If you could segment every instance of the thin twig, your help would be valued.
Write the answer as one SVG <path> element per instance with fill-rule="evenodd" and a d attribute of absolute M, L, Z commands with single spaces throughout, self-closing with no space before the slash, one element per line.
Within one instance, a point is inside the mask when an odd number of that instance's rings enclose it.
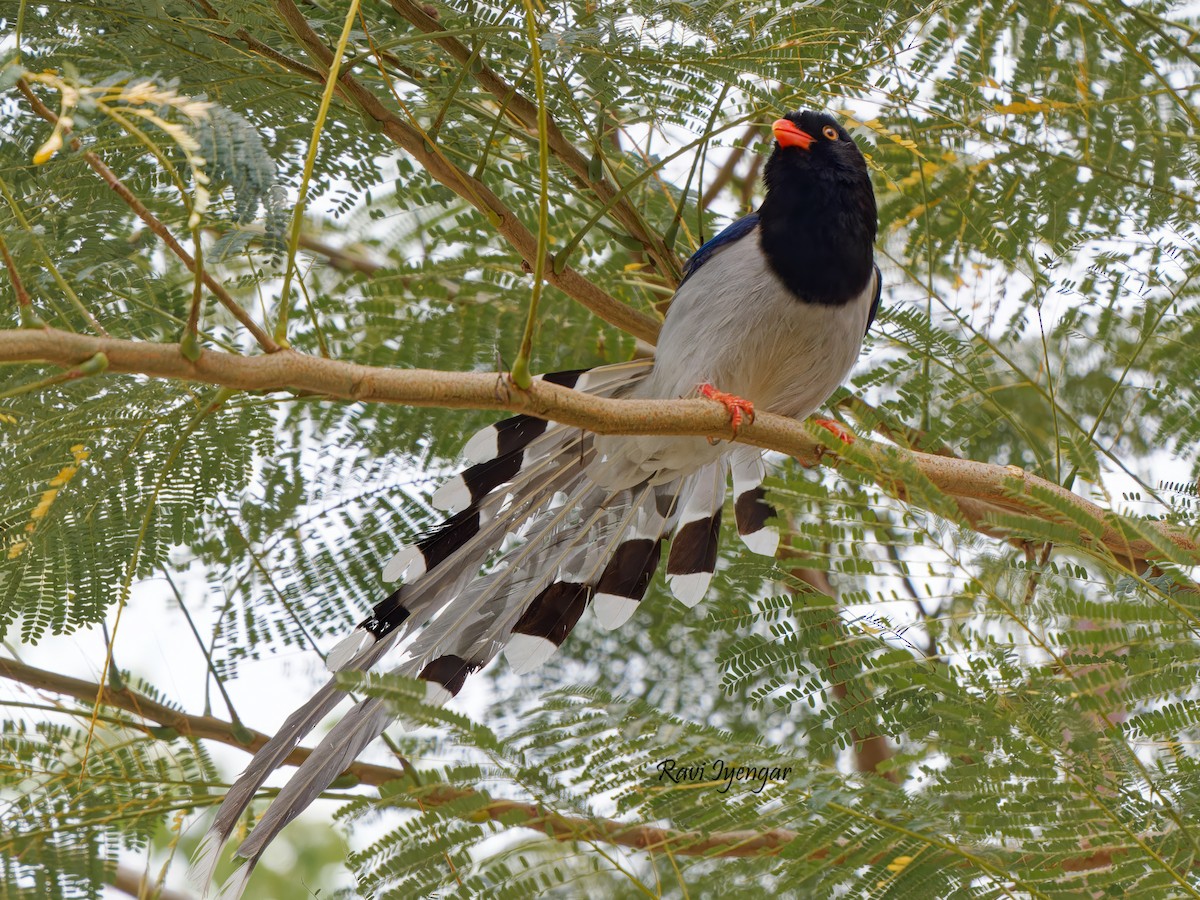
<path fill-rule="evenodd" d="M 296 201 L 294 205 L 288 245 L 287 264 L 280 293 L 279 314 L 274 333 L 274 340 L 283 347 L 289 346 L 287 330 L 290 307 L 291 284 L 296 272 L 296 260 L 309 188 L 314 172 L 320 139 L 335 90 L 338 76 L 358 9 L 358 0 L 350 0 L 337 47 L 329 61 L 326 82 L 318 108 L 305 158 Z"/>
<path fill-rule="evenodd" d="M 411 0 L 389 0 L 390 4 L 398 13 L 423 32 L 438 35 L 430 39 L 450 54 L 461 65 L 466 66 L 478 83 L 501 103 L 511 118 L 529 134 L 536 137 L 539 133 L 539 109 L 537 104 L 519 92 L 488 65 L 473 61 L 471 49 L 451 35 L 446 34 L 445 26 L 429 13 L 429 8 Z M 630 235 L 642 243 L 660 271 L 677 281 L 681 272 L 677 256 L 666 247 L 661 237 L 649 227 L 633 204 L 628 199 L 622 199 L 611 208 L 612 215 Z M 591 189 L 603 205 L 608 205 L 617 194 L 617 189 L 602 177 L 597 179 L 591 177 L 589 160 L 563 133 L 553 116 L 547 116 L 544 132 L 551 151 L 584 184 Z"/>
<path fill-rule="evenodd" d="M 32 300 L 25 288 L 15 263 L 10 254 L 2 235 L 0 235 L 0 251 L 18 303 L 18 314 L 20 322 L 23 327 L 44 327 L 46 324 L 37 313 L 32 304 Z"/>
<path fill-rule="evenodd" d="M 775 856 L 799 837 L 795 831 L 779 828 L 764 831 L 706 832 L 682 832 L 654 826 L 559 814 L 534 803 L 490 798 L 476 791 L 444 784 L 434 784 L 424 788 L 410 788 L 409 797 L 392 796 L 390 803 L 401 806 L 443 807 L 452 804 L 469 811 L 460 814 L 474 822 L 483 819 L 537 830 L 553 840 L 607 843 L 653 852 L 669 852 L 677 855 L 728 858 Z M 119 690 L 0 658 L 0 677 L 38 689 L 69 696 L 89 705 L 98 697 L 105 705 L 123 710 L 187 738 L 212 740 L 254 753 L 267 743 L 268 735 L 250 730 L 239 732 L 233 724 L 213 717 L 187 714 L 127 688 Z M 1056 865 L 1065 871 L 1082 871 L 1111 866 L 1120 849 L 1067 858 L 1038 856 L 1040 864 Z M 354 761 L 346 771 L 361 783 L 376 786 L 408 777 L 402 770 Z M 818 847 L 807 854 L 808 859 L 843 862 L 829 847 Z M 311 750 L 297 746 L 282 763 L 296 767 L 311 755 Z M 481 808 L 467 800 L 485 796 L 488 804 Z M 1014 853 L 1014 865 L 1023 861 L 1026 856 Z"/>
<path fill-rule="evenodd" d="M 179 243 L 164 224 L 139 200 L 93 151 L 82 150 L 81 154 L 87 163 L 168 247 L 185 265 L 192 274 L 197 271 L 196 261 Z M 205 271 L 201 270 L 204 283 L 233 316 L 252 334 L 261 347 L 269 353 L 275 353 L 281 349 L 269 335 L 255 323 L 249 315 L 232 297 L 224 287 Z M 23 79 L 18 82 L 18 87 L 38 115 L 56 125 L 59 117 L 42 102 Z M 77 138 L 72 138 L 72 146 L 78 150 L 81 145 Z"/>
<path fill-rule="evenodd" d="M 483 183 L 451 163 L 421 131 L 385 107 L 377 95 L 360 84 L 348 73 L 343 73 L 338 81 L 339 92 L 352 101 L 360 111 L 379 124 L 384 134 L 412 156 L 431 176 L 477 208 L 493 226 L 525 260 L 533 260 L 537 252 L 537 238 L 501 200 Z M 621 302 L 568 266 L 557 273 L 548 266 L 545 279 L 604 320 L 634 336 L 652 343 L 656 341 L 660 325 L 656 319 Z M 333 55 L 290 0 L 275 0 L 276 9 L 316 62 L 327 69 Z"/>
<path fill-rule="evenodd" d="M 850 734 L 856 769 L 861 772 L 873 773 L 894 783 L 899 783 L 900 773 L 895 770 L 880 773 L 879 768 L 894 756 L 894 752 L 886 736 L 876 733 L 864 733 L 857 727 L 851 727 Z M 790 571 L 792 575 L 822 594 L 837 602 L 838 595 L 826 571 L 804 567 L 804 556 L 788 549 L 786 541 L 780 557 L 792 564 Z M 843 705 L 850 698 L 846 675 L 838 671 L 840 667 L 831 650 L 826 655 L 826 665 L 834 698 Z M 833 609 L 827 627 L 835 631 L 834 639 L 838 641 L 845 640 L 847 636 L 845 624 L 837 612 L 838 607 Z"/>
<path fill-rule="evenodd" d="M 232 32 L 233 36 L 256 54 L 278 65 L 285 70 L 291 71 L 317 82 L 324 81 L 320 72 L 260 41 L 243 28 L 238 28 Z M 218 10 L 205 0 L 191 0 L 194 6 L 202 10 L 209 19 L 227 26 L 233 24 L 229 19 L 222 17 Z M 206 29 L 206 34 L 226 44 L 232 43 L 230 36 Z"/>
<path fill-rule="evenodd" d="M 175 597 L 178 606 L 183 614 L 201 652 L 205 659 L 206 665 L 224 701 L 233 725 L 243 727 L 232 701 L 218 672 L 209 647 L 204 641 L 198 630 L 179 589 L 172 578 L 168 569 L 164 567 L 162 572 Z M 206 686 L 206 696 L 205 709 L 209 709 L 208 691 Z"/>
<path fill-rule="evenodd" d="M 760 125 L 756 123 L 748 127 L 741 140 L 731 151 L 704 192 L 700 200 L 699 206 L 701 210 L 706 210 L 724 187 L 732 180 L 735 169 L 745 154 L 748 145 L 757 135 L 760 129 Z"/>
<path fill-rule="evenodd" d="M 35 229 L 22 210 L 18 200 L 2 177 L 0 177 L 0 193 L 8 204 L 14 218 L 25 233 L 28 240 L 40 253 L 45 269 L 68 300 L 76 309 L 87 323 L 101 336 L 108 336 L 108 333 L 82 301 L 63 275 L 38 235 L 39 229 Z M 32 314 L 31 308 L 25 308 L 24 325 L 38 327 L 43 324 L 41 320 Z M 66 316 L 48 296 L 47 301 L 61 320 Z"/>
<path fill-rule="evenodd" d="M 32 301 L 24 286 L 21 278 L 2 235 L 0 235 L 0 251 L 21 312 L 23 318 L 32 308 Z"/>
<path fill-rule="evenodd" d="M 301 233 L 299 247 L 314 255 L 324 258 L 331 267 L 340 271 L 355 272 L 369 276 L 373 276 L 386 269 L 386 264 L 375 260 L 351 248 L 336 246 L 310 234 Z M 249 224 L 238 226 L 234 229 L 211 226 L 206 226 L 206 231 L 219 238 L 234 232 L 252 235 L 256 240 L 265 237 L 265 229 L 260 225 Z M 407 280 L 401 278 L 401 284 L 405 284 Z"/>
<path fill-rule="evenodd" d="M 546 108 L 545 74 L 541 59 L 540 40 L 535 8 L 531 0 L 524 0 L 526 24 L 535 79 L 535 87 L 538 106 L 539 178 L 539 196 L 537 250 L 532 268 L 533 281 L 525 325 L 519 349 L 511 371 L 512 382 L 522 391 L 531 385 L 530 361 L 533 347 L 533 339 L 544 278 L 549 237 L 549 145 L 547 131 L 548 112 Z"/>
<path fill-rule="evenodd" d="M 54 385 L 100 374 L 107 368 L 107 360 L 103 353 L 98 354 L 62 372 L 35 381 L 22 384 L 0 391 L 0 399 L 8 399 L 16 396 L 37 392 Z"/>
<path fill-rule="evenodd" d="M 1023 602 L 1025 606 L 1029 606 L 1035 597 L 1041 574 L 1045 567 L 1054 548 L 1053 542 L 1046 541 L 1039 557 L 1035 560 L 1031 545 L 1026 545 L 1030 548 L 1027 557 L 1030 566 L 1025 594 Z"/>
<path fill-rule="evenodd" d="M 892 441 L 903 446 L 942 456 L 957 457 L 953 449 L 941 442 L 931 440 L 928 433 L 900 422 L 894 417 L 854 395 L 848 395 L 837 402 L 836 406 L 849 412 L 860 422 Z"/>

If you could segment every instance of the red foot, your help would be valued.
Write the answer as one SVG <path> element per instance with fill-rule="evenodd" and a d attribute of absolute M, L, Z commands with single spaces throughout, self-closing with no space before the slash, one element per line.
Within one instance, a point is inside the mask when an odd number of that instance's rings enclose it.
<path fill-rule="evenodd" d="M 821 418 L 816 418 L 812 421 L 819 426 L 827 430 L 846 444 L 853 444 L 855 440 L 854 434 L 849 431 L 840 423 L 834 420 Z"/>
<path fill-rule="evenodd" d="M 703 397 L 722 403 L 729 412 L 732 434 L 735 438 L 742 422 L 752 423 L 755 415 L 753 403 L 735 395 L 719 391 L 710 384 L 706 383 L 701 385 L 698 390 Z M 710 438 L 710 444 L 714 441 Z"/>

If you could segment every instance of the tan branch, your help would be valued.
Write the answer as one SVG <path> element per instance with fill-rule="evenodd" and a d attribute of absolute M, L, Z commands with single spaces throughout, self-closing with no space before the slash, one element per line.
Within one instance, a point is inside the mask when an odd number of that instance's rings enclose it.
<path fill-rule="evenodd" d="M 665 245 L 661 237 L 649 229 L 641 216 L 626 197 L 614 202 L 618 192 L 606 178 L 592 179 L 589 160 L 563 133 L 553 116 L 547 116 L 547 139 L 551 151 L 584 184 L 596 195 L 602 205 L 612 204 L 611 214 L 633 238 L 641 242 L 660 270 L 674 281 L 680 277 L 680 268 L 677 258 Z M 450 54 L 459 64 L 464 65 L 479 84 L 497 99 L 507 113 L 527 134 L 538 136 L 538 109 L 536 103 L 518 91 L 494 70 L 476 57 L 472 66 L 473 51 L 452 35 L 447 34 L 444 26 L 428 12 L 429 7 L 410 0 L 388 0 L 393 9 L 424 33 L 437 35 L 431 40 Z"/>
<path fill-rule="evenodd" d="M 353 248 L 333 245 L 310 233 L 302 232 L 299 241 L 299 246 L 313 255 L 324 258 L 331 267 L 341 271 L 360 273 L 369 276 L 374 276 L 387 268 L 387 264 L 373 259 Z M 256 240 L 265 237 L 265 228 L 260 225 L 249 224 L 239 226 L 235 229 L 208 226 L 205 230 L 218 238 L 236 232 L 252 235 Z M 401 278 L 398 282 L 406 287 L 411 279 Z"/>
<path fill-rule="evenodd" d="M 125 866 L 118 866 L 113 873 L 109 882 L 110 886 L 123 893 L 138 900 L 145 898 L 154 898 L 154 900 L 191 900 L 191 895 L 170 889 L 147 879 L 142 873 Z"/>
<path fill-rule="evenodd" d="M 773 854 L 796 837 L 795 833 L 782 829 L 703 834 L 554 813 L 532 803 L 493 799 L 485 809 L 473 812 L 470 817 L 509 822 L 520 817 L 522 825 L 539 831 L 558 841 L 598 841 L 647 850 L 666 850 L 679 855 L 737 857 Z M 262 733 L 244 728 L 242 735 L 250 734 L 248 744 L 238 740 L 234 724 L 213 717 L 187 714 L 126 688 L 119 690 L 34 667 L 12 660 L 0 658 L 0 676 L 36 689 L 71 697 L 89 706 L 96 701 L 173 730 L 187 738 L 212 740 L 255 753 L 270 739 Z M 444 785 L 412 789 L 412 806 L 442 806 L 479 795 L 476 791 Z M 346 769 L 362 783 L 376 786 L 407 777 L 401 769 L 355 762 Z M 298 766 L 312 753 L 308 748 L 299 747 L 286 758 L 283 764 Z"/>
<path fill-rule="evenodd" d="M 265 745 L 270 736 L 243 728 L 242 735 L 249 734 L 249 743 L 243 743 L 237 739 L 238 728 L 230 723 L 212 716 L 192 715 L 151 699 L 126 687 L 120 690 L 34 667 L 14 660 L 0 658 L 0 677 L 38 689 L 73 698 L 89 706 L 98 700 L 102 705 L 122 710 L 193 739 L 208 739 L 255 752 Z M 381 766 L 356 762 L 348 770 L 366 784 L 379 785 L 403 776 L 399 770 Z M 299 747 L 284 760 L 286 765 L 299 765 L 311 752 Z"/>
<path fill-rule="evenodd" d="M 780 828 L 765 831 L 685 832 L 606 819 L 564 815 L 546 810 L 537 804 L 489 798 L 488 805 L 464 815 L 472 821 L 495 821 L 509 826 L 515 821 L 521 826 L 536 830 L 557 841 L 597 842 L 674 855 L 731 858 L 774 856 L 798 838 L 797 832 Z M 0 658 L 0 677 L 37 689 L 75 698 L 88 706 L 98 701 L 172 730 L 187 738 L 212 740 L 253 752 L 265 745 L 268 735 L 243 728 L 242 735 L 249 734 L 249 742 L 239 741 L 234 724 L 213 717 L 187 714 L 126 688 L 119 690 Z M 479 796 L 477 791 L 445 785 L 409 789 L 412 808 L 442 806 Z M 400 769 L 354 762 L 346 770 L 362 783 L 376 786 L 407 777 Z M 1117 851 L 1102 850 L 1087 856 L 1052 861 L 1066 871 L 1080 871 L 1110 866 Z M 833 849 L 823 846 L 810 851 L 808 859 L 842 862 Z M 283 763 L 299 766 L 312 752 L 303 747 L 295 749 Z"/>
<path fill-rule="evenodd" d="M 165 224 L 151 212 L 93 151 L 83 150 L 81 155 L 88 164 L 185 265 L 191 273 L 196 271 L 196 262 L 175 238 Z M 201 276 L 205 285 L 229 311 L 255 338 L 262 348 L 268 352 L 275 352 L 280 349 L 273 339 L 261 329 L 221 284 L 206 271 L 202 271 Z M 24 80 L 19 80 L 18 87 L 38 115 L 50 122 L 57 124 L 59 120 L 57 114 L 44 105 Z M 81 151 L 81 144 L 78 138 L 72 138 L 72 147 Z M 64 128 L 69 134 L 70 128 Z"/>
<path fill-rule="evenodd" d="M 385 107 L 377 96 L 354 79 L 347 71 L 338 78 L 341 94 L 353 102 L 361 111 L 379 124 L 383 132 L 411 156 L 437 180 L 482 212 L 492 225 L 526 261 L 534 261 L 538 251 L 537 238 L 485 184 L 454 165 L 417 129 Z M 629 306 L 613 297 L 569 266 L 557 273 L 548 264 L 545 268 L 545 279 L 604 320 L 634 336 L 652 343 L 656 341 L 660 325 L 656 319 Z M 275 0 L 275 6 L 287 25 L 300 40 L 313 59 L 327 72 L 333 55 L 290 0 Z"/>
<path fill-rule="evenodd" d="M 540 381 L 526 391 L 515 390 L 504 375 L 371 367 L 311 356 L 289 350 L 265 356 L 246 357 L 205 349 L 193 363 L 182 355 L 177 345 L 104 338 L 46 328 L 0 331 L 0 362 L 43 361 L 70 368 L 103 353 L 110 373 L 129 373 L 214 384 L 241 390 L 301 392 L 345 400 L 454 408 L 490 409 L 524 413 L 605 434 L 653 434 L 728 437 L 728 415 L 722 405 L 706 400 L 619 400 L 599 398 Z M 859 437 L 852 454 L 885 493 L 911 503 L 910 479 L 919 478 L 955 501 L 964 520 L 981 532 L 1005 538 L 1004 532 L 989 522 L 991 512 L 1014 512 L 1045 521 L 1057 521 L 1036 498 L 1035 491 L 1048 493 L 1103 526 L 1097 540 L 1085 534 L 1080 545 L 1136 572 L 1162 555 L 1149 539 L 1130 539 L 1122 525 L 1129 521 L 1060 486 L 1021 469 L 894 448 Z M 805 464 L 846 462 L 826 449 L 801 421 L 762 412 L 752 424 L 741 427 L 737 439 L 742 442 L 792 455 Z M 1140 522 L 1185 555 L 1200 562 L 1200 544 L 1187 530 L 1162 521 Z"/>

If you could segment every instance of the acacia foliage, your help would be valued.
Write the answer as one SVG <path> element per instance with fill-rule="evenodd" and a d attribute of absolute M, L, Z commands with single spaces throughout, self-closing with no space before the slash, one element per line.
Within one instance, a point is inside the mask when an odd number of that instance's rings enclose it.
<path fill-rule="evenodd" d="M 156 342 L 180 339 L 197 298 L 199 343 L 254 354 L 254 340 L 88 163 L 92 152 L 270 332 L 288 284 L 288 343 L 305 352 L 376 366 L 495 371 L 515 360 L 530 295 L 529 260 L 508 241 L 502 218 L 446 170 L 479 180 L 550 255 L 637 311 L 657 316 L 687 253 L 755 201 L 769 120 L 800 105 L 839 111 L 868 155 L 880 207 L 885 304 L 861 366 L 837 402 L 852 424 L 907 446 L 1024 468 L 1131 517 L 1194 527 L 1200 342 L 1196 284 L 1197 76 L 1194 15 L 1165 3 L 657 3 L 365 3 L 348 25 L 341 2 L 0 3 L 9 34 L 0 152 L 0 236 L 20 281 L 0 279 L 0 320 Z M 960 508 L 909 472 L 905 504 L 889 497 L 890 474 L 848 464 L 831 473 L 785 465 L 771 484 L 789 548 L 774 567 L 744 560 L 727 534 L 721 572 L 700 616 L 684 614 L 656 584 L 635 621 L 611 636 L 584 622 L 544 674 L 520 680 L 495 671 L 495 720 L 433 716 L 461 760 L 349 804 L 346 818 L 414 804 L 435 784 L 465 791 L 422 815 L 386 818 L 391 830 L 350 859 L 364 894 L 522 896 L 552 890 L 683 896 L 768 890 L 787 896 L 1076 896 L 1082 892 L 1196 894 L 1198 605 L 1188 557 L 1165 546 L 1160 566 L 1139 569 L 1088 542 L 1101 523 L 1055 495 L 1039 496 L 1040 515 L 991 512 L 986 535 L 967 527 Z M 284 646 L 310 649 L 352 625 L 378 595 L 377 563 L 433 520 L 424 472 L 444 468 L 487 414 L 358 404 L 105 375 L 57 382 L 46 365 L 4 365 L 0 400 L 0 629 L 10 647 L 57 640 L 112 617 L 134 585 L 164 573 L 201 579 L 224 604 L 196 679 L 236 679 L 241 661 Z M 220 797 L 204 746 L 121 714 L 98 725 L 90 704 L 31 709 L 14 687 L 3 735 L 0 896 L 98 896 L 123 850 L 139 850 Z M 627 359 L 635 342 L 550 285 L 538 313 L 534 369 L 548 371 Z M 479 821 L 488 796 L 524 799 L 564 815 L 662 826 L 686 836 L 665 850 L 619 851 L 600 837 L 558 842 L 520 818 Z M 788 764 L 791 774 L 760 792 L 664 784 L 655 767 L 664 759 Z M 783 848 L 742 858 L 687 856 L 687 834 L 789 833 Z M 322 72 L 342 38 L 345 88 L 325 101 Z M 374 685 L 414 719 L 429 719 L 404 684 Z M 289 251 L 291 210 L 305 196 L 302 250 Z M 421 135 L 406 154 L 379 109 Z M 16 81 L 74 127 L 57 131 Z M 429 753 L 429 737 L 397 738 L 415 760 Z M 305 166 L 318 119 L 320 150 Z"/>

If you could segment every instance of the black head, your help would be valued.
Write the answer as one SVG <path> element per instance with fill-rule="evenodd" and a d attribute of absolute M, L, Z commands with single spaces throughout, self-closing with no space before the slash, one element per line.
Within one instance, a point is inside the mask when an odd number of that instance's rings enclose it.
<path fill-rule="evenodd" d="M 763 172 L 767 193 L 760 210 L 763 247 L 773 267 L 789 287 L 803 299 L 826 304 L 847 302 L 864 289 L 873 271 L 873 246 L 877 230 L 877 210 L 865 158 L 853 139 L 832 116 L 814 111 L 795 111 L 772 123 L 776 144 Z"/>
<path fill-rule="evenodd" d="M 775 121 L 772 127 L 777 142 L 763 174 L 769 191 L 774 186 L 773 182 L 787 181 L 791 177 L 805 179 L 817 177 L 826 178 L 831 177 L 870 187 L 866 162 L 856 143 L 840 124 L 829 115 L 812 111 L 797 111 Z"/>

